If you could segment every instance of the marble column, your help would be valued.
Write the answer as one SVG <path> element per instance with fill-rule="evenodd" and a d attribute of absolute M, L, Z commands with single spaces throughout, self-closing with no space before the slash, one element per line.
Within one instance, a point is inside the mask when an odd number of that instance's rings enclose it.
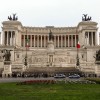
<path fill-rule="evenodd" d="M 32 47 L 34 47 L 34 35 L 32 35 Z"/>
<path fill-rule="evenodd" d="M 65 45 L 64 47 L 66 47 L 66 35 L 64 35 L 64 39 Z"/>
<path fill-rule="evenodd" d="M 87 33 L 88 35 L 88 45 L 90 45 L 89 38 L 89 32 Z"/>
<path fill-rule="evenodd" d="M 47 42 L 48 44 L 47 37 L 49 36 L 46 35 L 45 39 L 46 37 L 46 43 L 45 41 L 46 45 L 45 43 L 46 46 L 44 47 L 47 47 Z"/>
<path fill-rule="evenodd" d="M 89 32 L 89 41 L 90 45 L 92 45 L 92 41 L 91 32 Z"/>
<path fill-rule="evenodd" d="M 12 45 L 14 45 L 14 32 L 12 32 Z"/>
<path fill-rule="evenodd" d="M 75 37 L 75 48 L 76 46 L 76 35 L 74 35 Z"/>
<path fill-rule="evenodd" d="M 56 49 L 56 35 L 54 35 L 54 46 Z"/>
<path fill-rule="evenodd" d="M 93 32 L 91 32 L 91 37 L 92 41 L 91 39 L 92 43 L 92 47 L 93 45 Z"/>
<path fill-rule="evenodd" d="M 41 49 L 43 47 L 42 42 L 43 41 L 42 34 L 40 38 L 41 38 Z"/>
<path fill-rule="evenodd" d="M 8 44 L 8 30 L 7 32 L 7 46 Z"/>
<path fill-rule="evenodd" d="M 49 43 L 49 36 L 47 36 L 47 40 Z"/>
<path fill-rule="evenodd" d="M 5 35 L 6 33 L 7 32 L 3 31 L 3 35 L 2 44 L 5 45 L 6 44 L 5 37 L 6 39 Z"/>
<path fill-rule="evenodd" d="M 23 35 L 23 47 L 25 47 L 25 35 Z"/>
<path fill-rule="evenodd" d="M 35 46 L 35 38 L 36 36 L 34 34 L 34 48 Z"/>
<path fill-rule="evenodd" d="M 8 34 L 8 45 L 10 45 L 10 40 L 11 36 L 10 38 L 11 34 L 11 31 L 9 31 Z"/>
<path fill-rule="evenodd" d="M 29 35 L 29 47 L 32 47 L 32 37 L 31 36 L 33 35 Z"/>
<path fill-rule="evenodd" d="M 73 35 L 71 35 L 71 47 L 73 47 Z"/>
<path fill-rule="evenodd" d="M 93 32 L 95 33 L 95 45 L 97 45 L 97 32 Z"/>
<path fill-rule="evenodd" d="M 68 48 L 69 46 L 69 36 L 71 35 L 68 35 Z"/>
<path fill-rule="evenodd" d="M 93 32 L 93 43 L 95 46 L 95 32 Z"/>
<path fill-rule="evenodd" d="M 44 47 L 46 47 L 46 36 L 44 34 Z"/>
<path fill-rule="evenodd" d="M 62 41 L 63 43 L 62 34 L 61 36 L 61 40 L 60 38 L 61 44 L 61 49 L 62 47 Z"/>
<path fill-rule="evenodd" d="M 85 44 L 88 45 L 88 32 L 85 32 Z"/>
<path fill-rule="evenodd" d="M 9 45 L 13 45 L 13 40 L 12 42 L 13 38 L 12 36 L 13 32 L 11 30 L 11 44 Z"/>
<path fill-rule="evenodd" d="M 37 47 L 39 47 L 39 35 L 37 35 Z"/>
<path fill-rule="evenodd" d="M 58 49 L 59 47 L 59 35 L 58 37 Z"/>

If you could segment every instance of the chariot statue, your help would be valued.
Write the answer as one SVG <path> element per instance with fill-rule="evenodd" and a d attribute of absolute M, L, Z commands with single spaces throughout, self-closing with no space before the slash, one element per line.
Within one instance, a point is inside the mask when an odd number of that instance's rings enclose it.
<path fill-rule="evenodd" d="M 90 16 L 86 16 L 89 14 L 83 14 L 82 19 L 82 21 L 88 21 L 92 20 L 92 17 Z"/>
<path fill-rule="evenodd" d="M 11 15 L 9 16 L 8 17 L 9 20 L 16 21 L 18 20 L 18 16 L 16 16 L 16 12 L 14 15 L 13 13 L 13 18 Z"/>

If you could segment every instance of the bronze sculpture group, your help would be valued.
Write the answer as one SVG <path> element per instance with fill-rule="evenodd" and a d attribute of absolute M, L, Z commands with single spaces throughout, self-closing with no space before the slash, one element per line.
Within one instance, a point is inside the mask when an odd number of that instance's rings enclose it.
<path fill-rule="evenodd" d="M 13 18 L 10 14 L 10 16 L 8 16 L 8 18 L 11 22 L 11 19 L 13 21 L 17 21 L 18 20 L 18 16 L 17 18 L 16 14 L 13 14 Z"/>
<path fill-rule="evenodd" d="M 10 51 L 12 50 L 5 50 L 5 52 L 3 56 L 5 62 L 6 61 L 10 61 L 11 55 Z"/>
<path fill-rule="evenodd" d="M 83 14 L 82 21 L 89 21 L 93 19 L 89 16 L 86 15 L 88 14 Z"/>

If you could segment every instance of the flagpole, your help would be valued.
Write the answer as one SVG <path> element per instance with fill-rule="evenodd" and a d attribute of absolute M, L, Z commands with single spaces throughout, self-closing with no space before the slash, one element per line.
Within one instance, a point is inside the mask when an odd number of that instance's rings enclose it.
<path fill-rule="evenodd" d="M 77 67 L 80 66 L 79 57 L 79 51 L 80 45 L 78 40 L 77 47 L 77 55 L 76 59 L 77 59 L 76 65 Z"/>
<path fill-rule="evenodd" d="M 79 60 L 79 48 L 77 48 L 77 59 L 76 66 L 79 66 L 80 65 Z"/>
<path fill-rule="evenodd" d="M 24 65 L 27 67 L 27 28 L 26 31 L 26 52 Z"/>
<path fill-rule="evenodd" d="M 26 58 L 27 58 L 27 46 L 26 46 Z M 26 38 L 27 38 L 27 29 L 26 29 Z M 26 43 L 26 45 L 28 44 Z M 27 39 L 26 40 L 27 40 Z M 27 42 L 27 41 L 26 41 Z"/>

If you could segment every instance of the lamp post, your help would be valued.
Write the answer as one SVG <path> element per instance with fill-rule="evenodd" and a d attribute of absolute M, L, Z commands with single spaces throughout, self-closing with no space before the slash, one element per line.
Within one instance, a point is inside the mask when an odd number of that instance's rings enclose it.
<path fill-rule="evenodd" d="M 28 45 L 27 33 L 27 28 L 26 31 L 26 52 L 24 60 L 25 58 L 24 63 L 24 64 L 26 67 L 28 63 L 27 62 L 27 45 L 28 47 L 27 43 Z"/>
<path fill-rule="evenodd" d="M 25 56 L 24 60 L 25 58 L 24 65 L 27 66 L 27 55 L 25 55 Z"/>
<path fill-rule="evenodd" d="M 77 55 L 76 60 L 77 58 L 76 66 L 80 66 L 79 57 L 78 52 L 77 50 Z"/>
<path fill-rule="evenodd" d="M 25 41 L 25 52 L 26 52 L 24 60 L 24 65 L 25 65 L 23 70 L 22 74 L 22 77 L 24 77 L 25 73 L 23 73 L 24 72 L 27 70 L 28 61 L 27 60 L 27 50 L 28 44 L 28 40 L 27 36 L 28 38 L 27 34 L 27 30 L 26 28 L 26 32 Z"/>

